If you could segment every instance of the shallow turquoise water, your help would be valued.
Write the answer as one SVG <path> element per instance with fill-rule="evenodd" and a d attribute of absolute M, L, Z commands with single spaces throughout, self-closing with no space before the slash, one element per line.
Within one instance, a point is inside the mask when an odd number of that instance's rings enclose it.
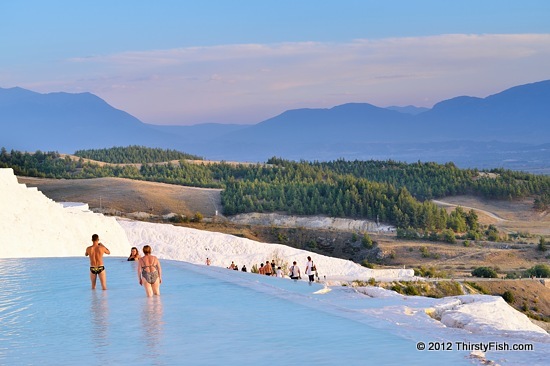
<path fill-rule="evenodd" d="M 417 352 L 414 341 L 376 327 L 311 306 L 315 298 L 314 292 L 322 288 L 318 285 L 239 272 L 172 261 L 163 261 L 162 297 L 146 298 L 144 291 L 138 284 L 135 263 L 119 258 L 106 258 L 108 290 L 90 290 L 88 258 L 0 259 L 2 286 L 0 294 L 0 365 L 58 364 L 102 365 L 213 365 L 221 362 L 241 365 L 306 362 L 312 365 L 352 365 L 381 364 L 400 365 L 471 364 L 464 354 L 455 352 L 434 354 Z"/>

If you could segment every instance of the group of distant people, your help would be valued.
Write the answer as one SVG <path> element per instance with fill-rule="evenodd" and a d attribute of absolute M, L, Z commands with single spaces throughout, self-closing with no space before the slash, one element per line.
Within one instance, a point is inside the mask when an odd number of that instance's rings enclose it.
<path fill-rule="evenodd" d="M 258 268 L 258 273 L 262 275 L 272 276 L 281 278 L 285 276 L 281 267 L 281 266 L 276 265 L 274 258 L 271 262 L 267 260 L 264 265 L 263 261 Z M 306 268 L 304 273 L 308 276 L 309 283 L 315 282 L 315 276 L 317 273 L 317 269 L 310 255 L 307 258 Z M 302 278 L 300 269 L 295 260 L 289 270 L 288 276 L 293 280 L 297 280 Z M 231 270 L 239 270 L 237 263 L 236 265 L 233 260 L 227 268 Z M 206 258 L 206 265 L 208 266 L 212 264 L 210 258 Z M 245 264 L 241 269 L 242 272 L 248 272 Z"/>
<path fill-rule="evenodd" d="M 308 256 L 307 259 L 306 267 L 304 272 L 308 277 L 308 281 L 310 284 L 315 281 L 315 276 L 318 275 L 316 266 L 313 262 L 311 256 Z M 289 273 L 290 278 L 295 280 L 300 279 L 301 279 L 301 273 L 296 261 L 293 261 L 293 265 L 290 268 L 290 275 Z"/>
<path fill-rule="evenodd" d="M 143 246 L 143 257 L 140 256 L 139 251 L 136 247 L 132 247 L 130 255 L 127 260 L 130 261 L 136 261 L 140 264 L 137 267 L 138 283 L 144 287 L 147 296 L 160 295 L 160 285 L 162 282 L 162 270 L 160 262 L 156 256 L 151 255 L 153 249 L 148 245 Z M 105 267 L 103 261 L 103 254 L 110 254 L 109 249 L 99 242 L 99 236 L 96 234 L 92 234 L 92 245 L 86 248 L 85 256 L 90 256 L 90 277 L 92 289 L 96 288 L 97 277 L 99 277 L 102 289 L 107 290 Z"/>
<path fill-rule="evenodd" d="M 239 269 L 237 264 L 236 264 L 232 261 L 230 265 L 227 267 L 228 269 L 238 271 Z M 243 264 L 242 270 L 243 272 L 247 272 L 246 266 L 244 265 Z M 209 261 L 208 257 L 207 259 L 207 263 Z M 208 265 L 210 265 L 209 262 Z"/>

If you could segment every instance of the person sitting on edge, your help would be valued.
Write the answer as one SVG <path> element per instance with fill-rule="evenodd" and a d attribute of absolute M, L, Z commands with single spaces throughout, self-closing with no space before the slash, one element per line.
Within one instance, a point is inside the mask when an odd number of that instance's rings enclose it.
<path fill-rule="evenodd" d="M 235 267 L 234 261 L 232 261 L 230 266 L 227 268 L 233 270 Z"/>
<path fill-rule="evenodd" d="M 131 250 L 130 256 L 128 257 L 127 261 L 134 261 L 139 260 L 140 257 L 138 249 L 136 247 L 132 247 Z"/>
<path fill-rule="evenodd" d="M 107 290 L 106 279 L 106 274 L 103 259 L 103 254 L 110 254 L 109 249 L 99 242 L 99 236 L 96 234 L 92 234 L 92 246 L 86 247 L 85 256 L 90 256 L 90 272 L 91 288 L 95 290 L 97 277 L 99 276 L 101 284 L 103 290 Z"/>
<path fill-rule="evenodd" d="M 244 264 L 241 270 L 243 272 L 247 272 L 246 264 L 245 266 Z"/>

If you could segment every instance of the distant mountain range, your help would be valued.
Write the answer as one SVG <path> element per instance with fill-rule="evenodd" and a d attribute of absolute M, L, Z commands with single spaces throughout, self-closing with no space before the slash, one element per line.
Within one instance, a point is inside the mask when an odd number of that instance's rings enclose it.
<path fill-rule="evenodd" d="M 273 156 L 295 160 L 374 159 L 391 159 L 403 161 L 422 161 L 453 162 L 462 167 L 501 167 L 550 173 L 550 80 L 514 87 L 485 98 L 461 96 L 440 102 L 430 109 L 411 106 L 382 108 L 366 103 L 350 103 L 327 109 L 293 109 L 254 125 L 207 124 L 190 126 L 161 126 L 146 124 L 125 112 L 114 108 L 98 97 L 89 93 L 57 93 L 41 94 L 20 88 L 0 89 L 0 145 L 9 149 L 32 151 L 38 150 L 71 153 L 79 149 L 100 148 L 116 146 L 139 145 L 175 149 L 217 160 L 264 161 Z"/>

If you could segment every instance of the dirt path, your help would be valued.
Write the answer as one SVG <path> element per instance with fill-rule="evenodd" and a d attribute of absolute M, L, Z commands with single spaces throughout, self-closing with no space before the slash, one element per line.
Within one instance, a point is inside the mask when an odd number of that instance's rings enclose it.
<path fill-rule="evenodd" d="M 496 214 L 479 208 L 460 205 L 461 204 L 454 204 L 446 202 L 439 200 L 433 200 L 431 201 L 435 203 L 442 206 L 453 207 L 457 207 L 459 206 L 467 210 L 471 210 L 472 209 L 475 211 L 483 213 L 488 216 L 500 221 L 508 221 L 500 217 Z"/>
<path fill-rule="evenodd" d="M 433 202 L 443 207 L 452 208 L 460 206 L 466 209 L 474 209 L 478 214 L 480 223 L 487 225 L 492 224 L 496 226 L 499 230 L 508 233 L 526 233 L 537 236 L 540 235 L 550 236 L 550 215 L 546 212 L 538 212 L 533 209 L 533 198 L 527 198 L 513 201 L 505 200 L 488 200 L 472 196 L 454 196 L 452 197 L 447 197 L 442 200 L 434 200 Z"/>

